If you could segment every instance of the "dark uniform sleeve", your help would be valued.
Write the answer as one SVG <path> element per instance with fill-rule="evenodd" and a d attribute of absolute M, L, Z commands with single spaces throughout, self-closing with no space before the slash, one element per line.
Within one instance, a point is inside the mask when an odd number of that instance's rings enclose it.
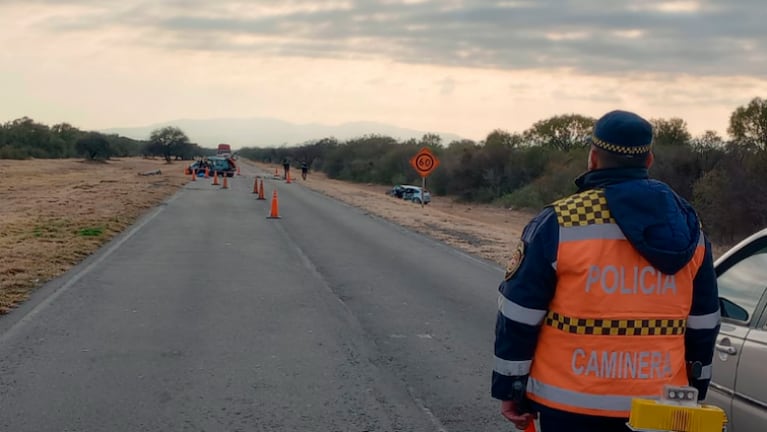
<path fill-rule="evenodd" d="M 685 337 L 686 359 L 689 365 L 697 362 L 701 365 L 700 376 L 696 378 L 691 376 L 689 381 L 690 385 L 698 389 L 700 401 L 705 398 L 711 377 L 714 348 L 719 329 L 720 319 L 720 310 L 717 283 L 710 243 L 706 238 L 705 243 L 706 250 L 704 260 L 693 282 L 693 296 L 691 310 L 688 319 Z"/>
<path fill-rule="evenodd" d="M 523 247 L 518 267 L 501 283 L 495 334 L 495 363 L 493 372 L 491 393 L 494 398 L 502 400 L 512 400 L 512 386 L 514 382 L 527 379 L 538 339 L 540 326 L 547 312 L 556 287 L 556 269 L 559 229 L 555 212 L 550 208 L 546 208 L 527 225 L 521 239 Z"/>

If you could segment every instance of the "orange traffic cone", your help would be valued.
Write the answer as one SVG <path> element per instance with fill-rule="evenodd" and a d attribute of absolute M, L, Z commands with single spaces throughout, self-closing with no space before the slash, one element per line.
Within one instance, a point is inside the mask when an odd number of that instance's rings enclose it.
<path fill-rule="evenodd" d="M 192 174 L 192 181 L 196 181 L 196 176 L 197 178 L 196 171 L 197 170 L 190 170 L 192 171 L 191 176 Z"/>
<path fill-rule="evenodd" d="M 209 173 L 209 169 L 207 166 L 205 169 L 205 179 L 210 178 Z"/>
<path fill-rule="evenodd" d="M 525 429 L 524 432 L 536 432 L 537 430 L 535 421 L 533 420 L 534 421 L 530 421 L 528 425 Z"/>
<path fill-rule="evenodd" d="M 222 189 L 228 189 L 228 176 L 225 174 L 223 174 L 223 182 Z"/>
<path fill-rule="evenodd" d="M 259 190 L 258 200 L 265 200 L 265 198 L 264 185 L 263 180 L 261 180 Z"/>
<path fill-rule="evenodd" d="M 212 184 L 213 185 L 219 185 L 218 178 L 218 173 L 216 170 L 214 173 L 214 180 Z"/>
<path fill-rule="evenodd" d="M 279 214 L 278 203 L 278 195 L 276 190 L 274 190 L 271 205 L 271 209 L 270 214 L 267 219 L 278 219 L 280 218 Z"/>
<path fill-rule="evenodd" d="M 236 175 L 239 176 L 241 175 L 240 167 L 238 166 L 237 168 Z"/>
<path fill-rule="evenodd" d="M 286 184 L 287 182 L 289 184 L 293 182 L 291 182 L 290 171 L 287 171 L 286 176 Z"/>
<path fill-rule="evenodd" d="M 258 194 L 259 190 L 259 182 L 258 177 L 256 177 L 254 183 L 253 190 L 253 194 Z"/>

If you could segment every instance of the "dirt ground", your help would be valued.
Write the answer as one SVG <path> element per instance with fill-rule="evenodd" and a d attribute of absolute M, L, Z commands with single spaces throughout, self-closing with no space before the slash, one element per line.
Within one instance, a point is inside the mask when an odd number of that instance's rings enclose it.
<path fill-rule="evenodd" d="M 0 314 L 6 313 L 16 304 L 26 298 L 32 289 L 61 274 L 98 249 L 102 244 L 134 222 L 143 212 L 163 201 L 190 179 L 183 174 L 184 163 L 178 162 L 168 165 L 163 161 L 130 158 L 105 162 L 87 162 L 80 160 L 30 160 L 26 161 L 0 160 L 0 242 Z M 141 176 L 137 174 L 161 169 L 161 175 Z"/>

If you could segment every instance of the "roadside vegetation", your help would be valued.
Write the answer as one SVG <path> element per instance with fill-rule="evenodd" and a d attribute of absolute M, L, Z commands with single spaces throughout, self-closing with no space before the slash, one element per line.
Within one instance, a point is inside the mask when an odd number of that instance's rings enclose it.
<path fill-rule="evenodd" d="M 167 127 L 154 130 L 146 141 L 82 130 L 65 123 L 49 126 L 24 117 L 0 125 L 0 175 L 4 182 L 0 190 L 0 240 L 4 246 L 0 254 L 0 315 L 6 313 L 26 298 L 34 288 L 63 273 L 95 251 L 108 240 L 134 222 L 145 210 L 158 204 L 189 180 L 181 168 L 165 168 L 173 160 L 184 160 L 216 152 L 193 144 L 179 128 Z"/>
<path fill-rule="evenodd" d="M 65 123 L 48 127 L 25 117 L 0 125 L 0 170 L 5 186 L 0 189 L 0 238 L 5 248 L 0 254 L 0 314 L 8 311 L 35 287 L 72 267 L 130 224 L 146 209 L 155 206 L 188 180 L 181 169 L 164 169 L 165 164 L 216 152 L 193 144 L 179 128 L 169 127 L 154 130 L 145 142 L 81 130 Z M 400 141 L 391 137 L 371 135 L 345 141 L 327 137 L 292 147 L 240 149 L 240 156 L 271 164 L 280 164 L 286 157 L 296 166 L 302 162 L 333 179 L 385 186 L 420 182 L 408 161 L 423 146 L 433 149 L 442 163 L 426 183 L 434 195 L 451 196 L 469 204 L 480 203 L 521 210 L 535 210 L 574 191 L 573 179 L 583 172 L 588 151 L 585 139 L 596 119 L 571 113 L 540 120 L 521 133 L 496 129 L 479 142 L 465 140 L 443 143 L 437 134 L 426 134 L 420 139 Z M 654 119 L 657 159 L 651 175 L 668 183 L 698 208 L 706 231 L 720 248 L 732 244 L 767 225 L 767 101 L 758 97 L 731 113 L 727 140 L 712 131 L 693 137 L 682 118 Z M 137 172 L 161 172 L 160 176 L 138 176 Z M 426 227 L 433 232 L 435 224 Z"/>
<path fill-rule="evenodd" d="M 537 209 L 576 190 L 572 181 L 585 170 L 588 147 L 584 138 L 590 134 L 595 118 L 567 113 L 539 121 L 523 132 L 492 131 L 480 142 L 466 140 L 443 143 L 437 134 L 428 134 L 417 140 L 399 141 L 391 137 L 372 135 L 341 142 L 330 136 L 291 147 L 269 148 L 252 147 L 239 150 L 240 156 L 261 162 L 278 163 L 287 158 L 295 165 L 305 161 L 311 169 L 323 172 L 331 179 L 387 185 L 406 183 L 421 184 L 408 162 L 420 147 L 430 147 L 437 155 L 442 164 L 427 181 L 427 186 L 434 194 L 455 196 L 466 202 L 490 203 L 514 209 Z M 767 99 L 756 98 L 732 113 L 729 120 L 729 141 L 710 130 L 699 136 L 692 136 L 682 118 L 654 119 L 656 164 L 651 171 L 651 176 L 668 183 L 698 209 L 706 231 L 719 244 L 732 244 L 767 225 Z"/>
<path fill-rule="evenodd" d="M 188 160 L 200 155 L 215 154 L 215 150 L 204 148 L 194 143 L 178 128 L 170 126 L 153 130 L 148 140 L 137 140 L 117 135 L 82 130 L 67 123 L 62 123 L 51 126 L 39 123 L 27 117 L 23 117 L 0 125 L 0 159 L 15 159 L 19 160 L 32 158 L 44 159 L 81 158 L 97 161 L 107 160 L 114 157 L 162 157 L 168 162 L 175 160 Z"/>

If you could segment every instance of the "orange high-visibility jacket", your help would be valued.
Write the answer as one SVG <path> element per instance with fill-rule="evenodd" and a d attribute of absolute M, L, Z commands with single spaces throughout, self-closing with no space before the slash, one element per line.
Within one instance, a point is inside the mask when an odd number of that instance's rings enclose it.
<path fill-rule="evenodd" d="M 528 383 L 528 398 L 555 409 L 582 414 L 628 418 L 631 400 L 637 397 L 654 398 L 660 395 L 664 384 L 687 385 L 684 334 L 692 302 L 693 281 L 704 259 L 705 245 L 703 234 L 689 263 L 674 275 L 666 275 L 654 268 L 629 242 L 610 214 L 603 190 L 593 189 L 566 198 L 553 205 L 559 225 L 559 241 L 556 264 L 557 286 L 538 340 Z"/>

